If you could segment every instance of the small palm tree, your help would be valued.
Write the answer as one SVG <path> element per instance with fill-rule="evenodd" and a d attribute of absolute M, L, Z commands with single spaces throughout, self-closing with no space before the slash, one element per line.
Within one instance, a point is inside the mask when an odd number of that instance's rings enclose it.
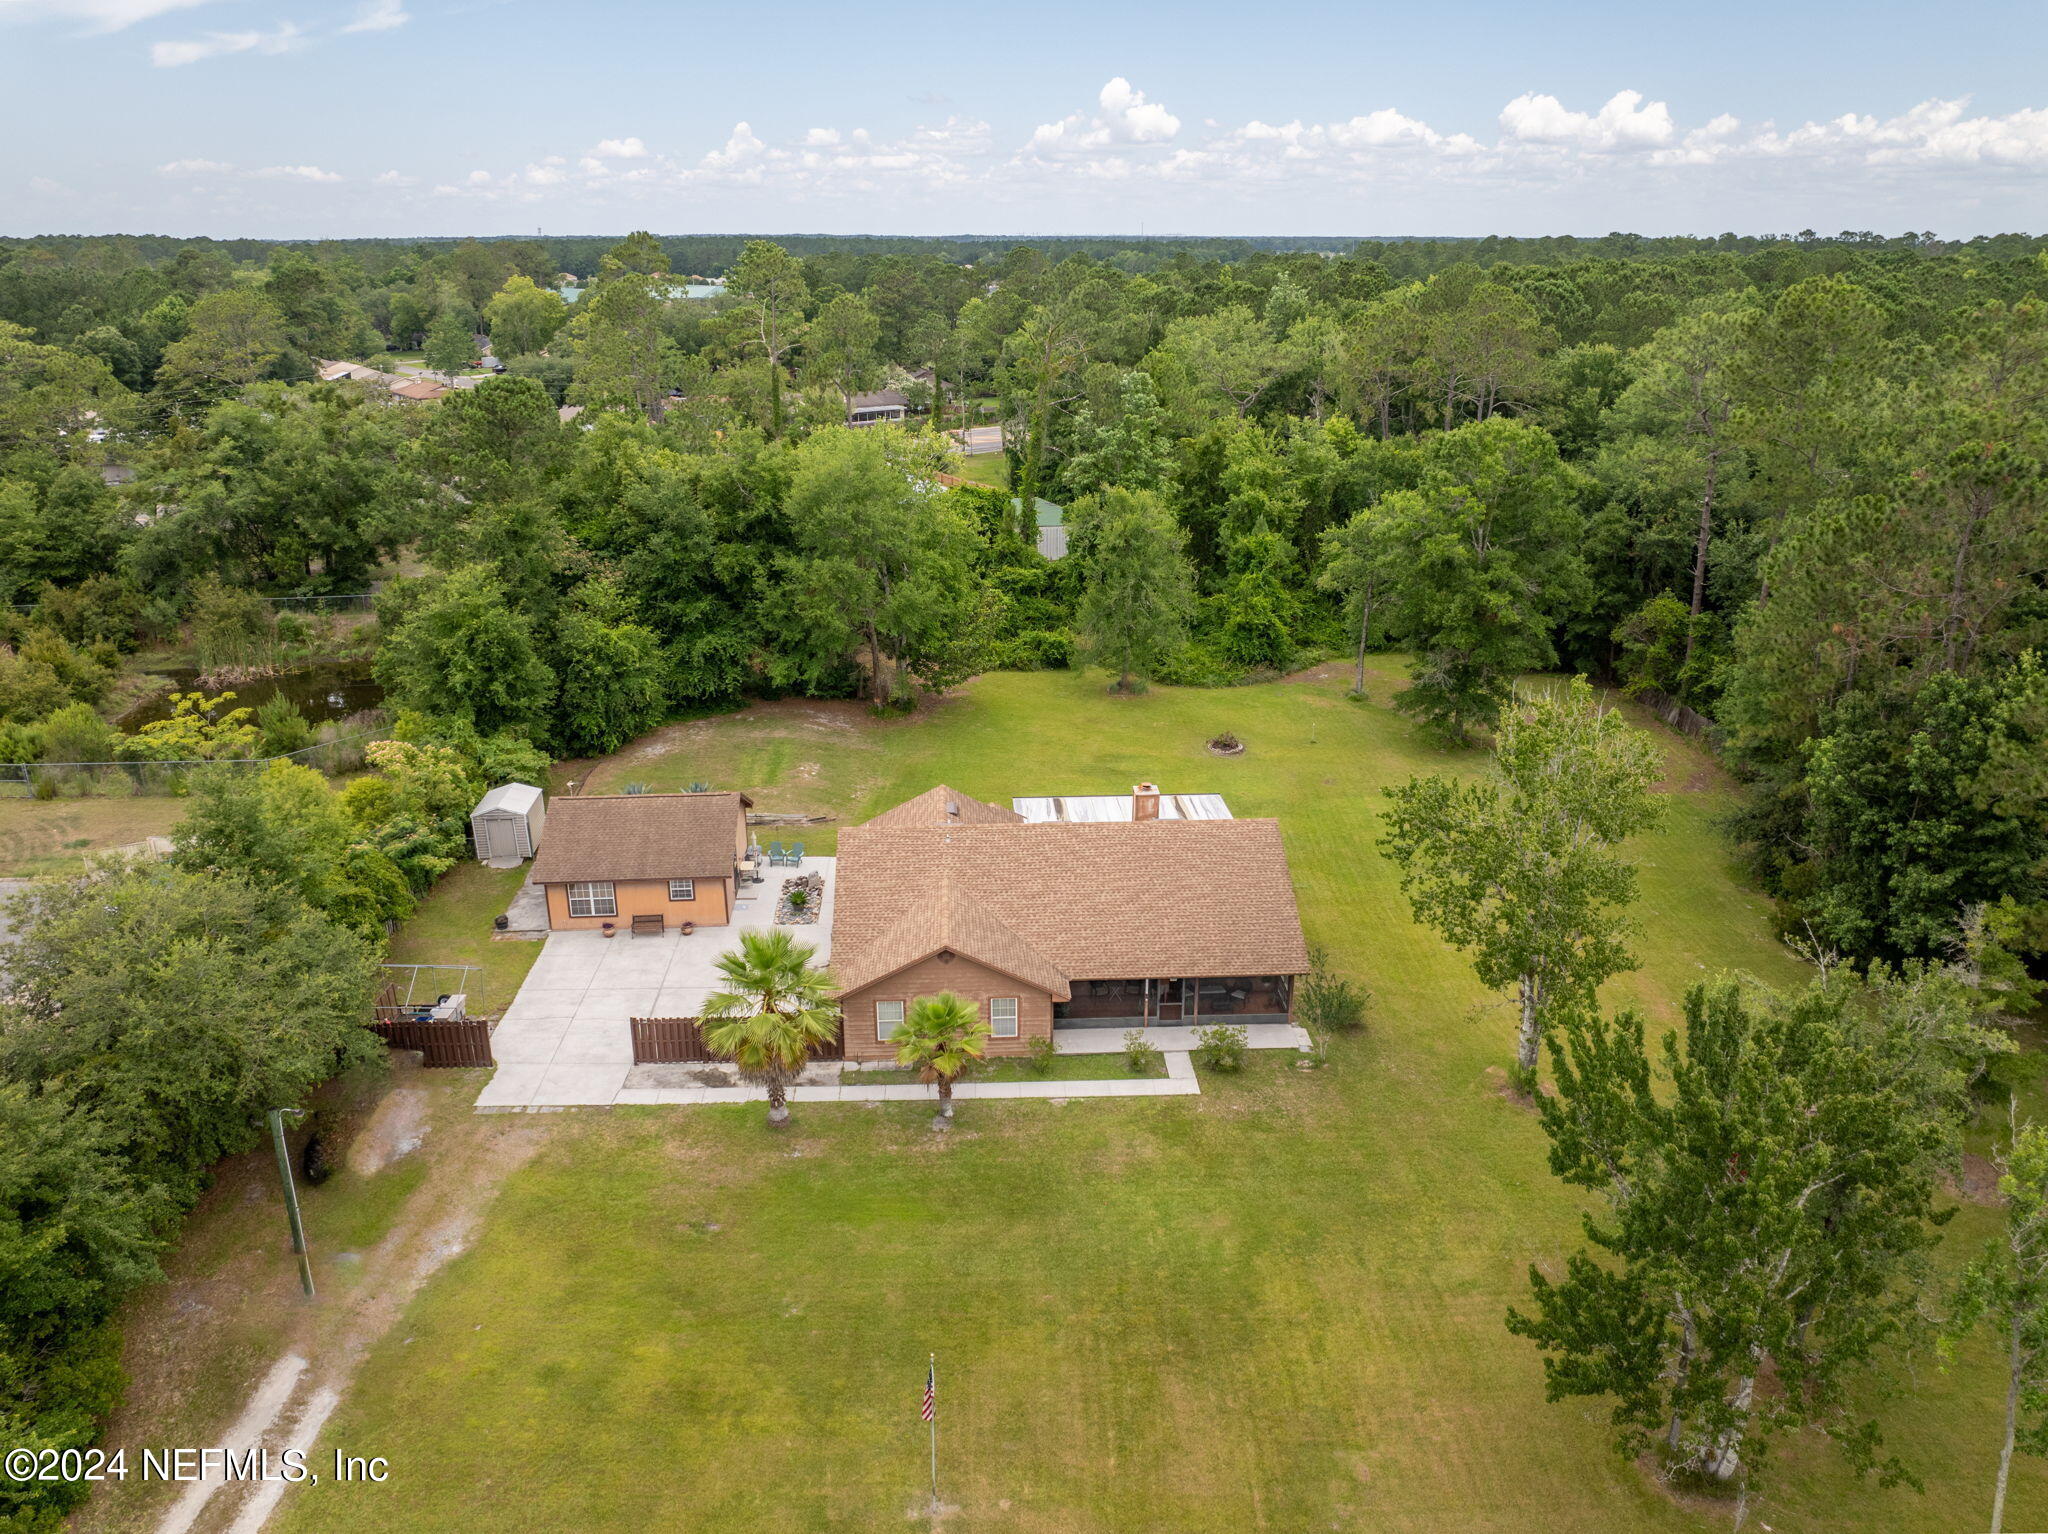
<path fill-rule="evenodd" d="M 838 1010 L 828 999 L 833 983 L 828 971 L 811 966 L 814 948 L 796 943 L 786 930 L 741 933 L 739 950 L 722 955 L 716 965 L 730 986 L 707 997 L 702 1010 L 704 1041 L 713 1052 L 732 1061 L 744 1076 L 764 1083 L 768 1091 L 770 1126 L 780 1127 L 788 1123 L 787 1087 L 802 1070 L 813 1048 L 837 1038 Z"/>
<path fill-rule="evenodd" d="M 990 1031 L 974 1003 L 950 991 L 914 1001 L 893 1036 L 898 1064 L 918 1069 L 922 1081 L 936 1085 L 940 1106 L 934 1129 L 949 1128 L 953 1115 L 952 1089 L 957 1078 L 983 1056 Z"/>

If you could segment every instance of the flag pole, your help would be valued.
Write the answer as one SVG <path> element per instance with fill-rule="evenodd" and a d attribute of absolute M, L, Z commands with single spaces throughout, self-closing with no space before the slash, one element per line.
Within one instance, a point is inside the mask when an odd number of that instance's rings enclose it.
<path fill-rule="evenodd" d="M 936 1361 L 935 1352 L 930 1355 L 929 1376 L 933 1398 L 933 1408 L 930 1421 L 931 1439 L 931 1478 L 932 1490 L 935 1506 L 938 1500 L 938 1492 L 936 1476 Z"/>

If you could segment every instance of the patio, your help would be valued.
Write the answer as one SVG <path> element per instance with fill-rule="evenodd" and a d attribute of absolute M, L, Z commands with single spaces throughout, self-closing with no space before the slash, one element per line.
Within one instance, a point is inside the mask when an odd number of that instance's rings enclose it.
<path fill-rule="evenodd" d="M 605 935 L 595 930 L 554 932 L 491 1038 L 497 1071 L 478 1097 L 478 1108 L 527 1108 L 607 1105 L 618 1100 L 633 1065 L 629 1020 L 633 1017 L 694 1016 L 717 985 L 716 959 L 737 947 L 741 933 L 770 928 L 783 879 L 800 874 L 822 876 L 825 893 L 817 922 L 785 927 L 798 941 L 816 946 L 821 959 L 829 957 L 835 882 L 835 859 L 809 856 L 800 867 L 765 869 L 763 883 L 743 887 L 730 926 L 699 929 L 687 938 L 672 930 L 656 936 Z"/>

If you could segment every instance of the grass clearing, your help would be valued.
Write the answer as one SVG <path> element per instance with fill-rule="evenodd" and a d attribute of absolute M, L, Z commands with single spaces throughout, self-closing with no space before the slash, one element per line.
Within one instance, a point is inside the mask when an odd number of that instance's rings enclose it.
<path fill-rule="evenodd" d="M 1377 840 L 1385 788 L 1417 771 L 1480 771 L 1481 752 L 1446 753 L 1386 705 L 1400 665 L 1375 656 L 1367 703 L 1344 698 L 1344 678 L 1117 699 L 1072 673 L 992 674 L 914 717 L 874 720 L 857 706 L 791 700 L 666 728 L 590 771 L 592 780 L 745 788 L 762 807 L 858 819 L 941 780 L 978 797 L 1118 791 L 1139 780 L 1225 795 L 1236 814 L 1280 817 L 1309 935 L 1375 993 L 1364 1032 L 1332 1041 L 1330 1069 L 1299 1072 L 1286 1052 L 1255 1052 L 1240 1076 L 1201 1073 L 1202 1096 L 1104 1101 L 963 1101 L 952 1133 L 931 1135 L 928 1103 L 798 1104 L 792 1132 L 767 1132 L 759 1108 L 630 1109 L 518 1118 L 546 1136 L 534 1159 L 507 1179 L 473 1245 L 431 1280 L 368 1360 L 322 1443 L 393 1457 L 391 1484 L 295 1491 L 271 1527 L 291 1531 L 742 1529 L 761 1534 L 902 1526 L 923 1503 L 925 1436 L 916 1411 L 927 1351 L 940 1352 L 941 1481 L 953 1534 L 1190 1534 L 1446 1528 L 1612 1534 L 1726 1529 L 1726 1513 L 1677 1502 L 1607 1449 L 1604 1402 L 1545 1403 L 1539 1358 L 1501 1325 L 1533 1262 L 1554 1269 L 1579 1240 L 1580 1199 L 1551 1178 L 1536 1121 L 1494 1088 L 1511 1053 L 1511 1014 L 1436 937 L 1415 927 Z M 1976 1528 L 1988 1497 L 2003 1379 L 1989 1348 L 1973 1344 L 1945 1371 L 1922 1358 L 1911 1398 L 1874 1404 L 1928 1491 L 1878 1491 L 1811 1437 L 1779 1446 L 1772 1495 L 1751 1516 L 1782 1534 Z M 1796 985 L 1803 971 L 1769 933 L 1764 900 L 1735 882 L 1717 823 L 1731 801 L 1695 747 L 1674 737 L 1664 825 L 1639 840 L 1643 968 L 1612 988 L 1668 1022 L 1686 986 L 1724 968 Z M 447 958 L 488 940 L 492 872 L 459 869 L 400 936 L 408 957 Z M 2048 1526 L 2048 1472 L 2016 1465 L 2011 1526 Z M 1959 1265 L 1991 1230 L 1992 1211 L 1967 1205 L 1948 1228 L 1942 1260 Z M 1213 758 L 1203 742 L 1226 728 L 1248 743 L 1243 757 Z M 800 828 L 812 851 L 831 851 L 836 825 Z M 206 1246 L 211 1205 L 186 1243 Z"/>
<path fill-rule="evenodd" d="M 83 871 L 88 856 L 171 833 L 185 813 L 187 800 L 171 797 L 123 796 L 39 800 L 25 797 L 0 799 L 0 877 L 26 878 Z"/>
<path fill-rule="evenodd" d="M 973 485 L 995 489 L 1007 489 L 1009 485 L 1007 458 L 1003 453 L 985 453 L 981 454 L 962 454 L 957 456 L 957 476 Z"/>

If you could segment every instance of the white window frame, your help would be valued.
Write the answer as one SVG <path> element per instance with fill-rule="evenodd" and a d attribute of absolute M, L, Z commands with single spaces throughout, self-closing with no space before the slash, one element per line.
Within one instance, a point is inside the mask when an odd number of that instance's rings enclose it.
<path fill-rule="evenodd" d="M 888 1042 L 896 1029 L 901 1027 L 905 1018 L 905 1004 L 902 1000 L 886 1001 L 877 1000 L 874 1004 L 877 1042 Z M 893 1008 L 893 1017 L 884 1015 Z"/>
<path fill-rule="evenodd" d="M 1014 1038 L 1019 1036 L 1019 1023 L 1020 1003 L 1018 998 L 1008 997 L 997 997 L 987 1001 L 992 1038 Z M 1001 1007 L 1007 1007 L 1007 1017 L 997 1010 Z"/>
<path fill-rule="evenodd" d="M 669 879 L 668 884 L 668 899 L 672 902 L 683 902 L 694 901 L 696 897 L 694 877 L 684 879 Z"/>
<path fill-rule="evenodd" d="M 616 887 L 614 881 L 583 881 L 569 883 L 566 888 L 569 915 L 573 918 L 617 917 Z"/>

